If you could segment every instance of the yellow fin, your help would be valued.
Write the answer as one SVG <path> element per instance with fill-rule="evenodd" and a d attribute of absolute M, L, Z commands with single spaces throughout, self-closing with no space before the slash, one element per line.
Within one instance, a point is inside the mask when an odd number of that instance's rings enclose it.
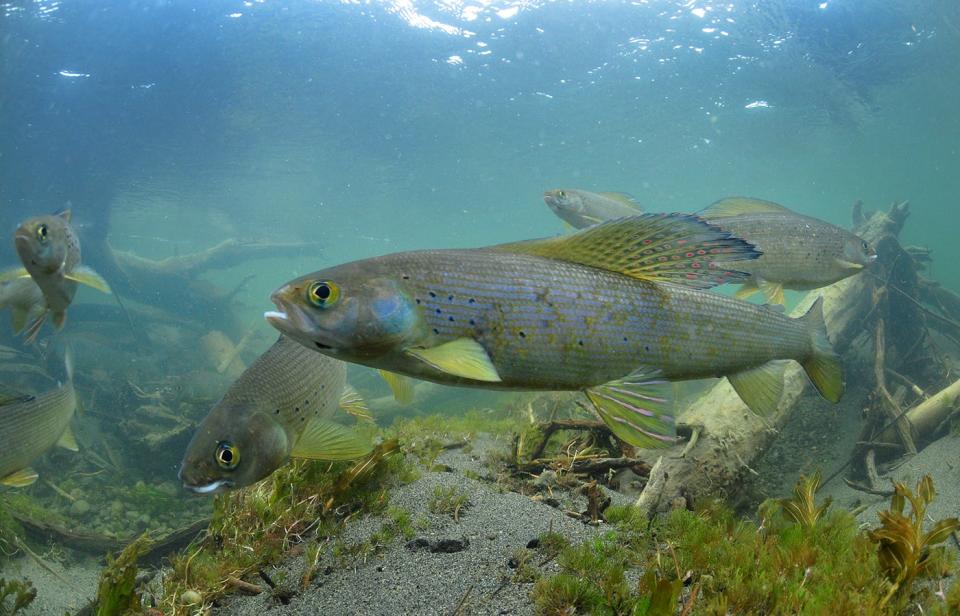
<path fill-rule="evenodd" d="M 35 341 L 50 310 L 44 310 L 29 326 L 25 331 L 25 337 L 24 341 L 26 344 L 30 344 Z"/>
<path fill-rule="evenodd" d="M 730 383 L 745 404 L 755 413 L 762 416 L 769 416 L 777 410 L 783 389 L 786 362 L 781 360 L 774 360 L 753 368 L 727 376 Z"/>
<path fill-rule="evenodd" d="M 704 218 L 709 219 L 735 216 L 746 214 L 769 213 L 792 214 L 793 212 L 787 208 L 774 202 L 748 197 L 729 197 L 715 202 L 705 208 L 701 213 Z"/>
<path fill-rule="evenodd" d="M 773 304 L 784 305 L 785 303 L 783 284 L 761 279 L 758 279 L 757 282 L 759 287 L 768 303 Z"/>
<path fill-rule="evenodd" d="M 345 385 L 339 401 L 339 406 L 341 410 L 359 419 L 373 423 L 373 417 L 370 410 L 362 397 L 356 389 L 349 385 Z"/>
<path fill-rule="evenodd" d="M 0 282 L 7 282 L 18 279 L 30 277 L 30 275 L 25 268 L 19 267 L 0 272 Z"/>
<path fill-rule="evenodd" d="M 104 293 L 110 294 L 111 290 L 107 282 L 96 272 L 90 268 L 85 266 L 77 266 L 74 270 L 67 274 L 65 274 L 65 278 L 72 281 L 89 286 Z"/>
<path fill-rule="evenodd" d="M 658 377 L 659 370 L 639 369 L 628 377 L 584 390 L 597 413 L 617 438 L 633 446 L 650 449 L 668 447 L 676 443 L 676 427 L 673 415 L 673 402 L 668 394 L 668 382 Z"/>
<path fill-rule="evenodd" d="M 755 279 L 751 278 L 740 286 L 735 293 L 735 297 L 739 299 L 747 299 L 760 290 L 756 283 Z"/>
<path fill-rule="evenodd" d="M 630 194 L 622 192 L 600 192 L 599 194 L 609 199 L 613 200 L 637 210 L 637 213 L 641 213 L 642 210 L 635 198 Z"/>
<path fill-rule="evenodd" d="M 308 424 L 291 452 L 292 457 L 300 458 L 326 460 L 348 460 L 358 458 L 369 453 L 373 448 L 372 443 L 367 439 L 363 438 L 347 427 L 328 420 L 314 418 Z"/>
<path fill-rule="evenodd" d="M 841 268 L 849 270 L 859 270 L 864 269 L 864 265 L 852 262 L 837 258 L 835 261 Z"/>
<path fill-rule="evenodd" d="M 69 425 L 61 435 L 56 444 L 58 446 L 73 452 L 79 451 L 79 447 L 75 437 Z"/>
<path fill-rule="evenodd" d="M 11 321 L 14 332 L 18 334 L 26 327 L 29 316 L 28 311 L 20 308 L 11 308 Z"/>
<path fill-rule="evenodd" d="M 842 365 L 828 338 L 822 309 L 823 299 L 821 295 L 802 318 L 811 336 L 812 344 L 812 352 L 809 358 L 801 363 L 807 375 L 822 397 L 833 403 L 837 403 L 842 396 L 845 388 Z"/>
<path fill-rule="evenodd" d="M 25 487 L 34 483 L 38 478 L 38 474 L 31 468 L 29 467 L 15 472 L 0 479 L 0 484 L 12 487 Z"/>
<path fill-rule="evenodd" d="M 395 400 L 402 405 L 406 405 L 412 402 L 415 396 L 413 380 L 402 375 L 381 369 L 377 370 L 381 377 L 389 386 L 393 394 Z"/>
<path fill-rule="evenodd" d="M 486 250 L 531 255 L 579 264 L 620 274 L 651 282 L 671 282 L 702 289 L 729 282 L 742 282 L 749 274 L 725 269 L 720 263 L 751 260 L 762 254 L 750 244 L 691 214 L 658 214 L 650 213 L 611 220 L 565 236 L 498 245 Z"/>
<path fill-rule="evenodd" d="M 416 348 L 406 349 L 406 353 L 422 361 L 443 372 L 457 376 L 474 380 L 488 382 L 498 382 L 502 380 L 483 346 L 471 338 L 460 338 L 434 347 L 423 349 Z"/>

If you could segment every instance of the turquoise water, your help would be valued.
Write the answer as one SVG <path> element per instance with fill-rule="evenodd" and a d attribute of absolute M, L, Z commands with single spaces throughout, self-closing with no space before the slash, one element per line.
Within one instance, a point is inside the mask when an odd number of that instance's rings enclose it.
<path fill-rule="evenodd" d="M 227 239 L 300 244 L 295 250 L 196 273 L 194 282 L 224 293 L 243 283 L 219 314 L 167 289 L 150 290 L 134 279 L 115 285 L 120 295 L 165 310 L 169 319 L 139 340 L 119 314 L 96 312 L 113 300 L 82 288 L 66 331 L 78 332 L 81 397 L 108 417 L 121 411 L 96 406 L 95 389 L 122 410 L 143 400 L 115 390 L 129 380 L 142 389 L 188 391 L 199 418 L 230 382 L 195 354 L 198 337 L 210 329 L 223 329 L 234 342 L 253 329 L 247 360 L 268 346 L 276 333 L 261 318 L 271 291 L 291 278 L 344 261 L 413 248 L 478 246 L 565 232 L 541 200 L 543 190 L 561 187 L 628 192 L 650 211 L 695 211 L 724 196 L 753 195 L 847 227 L 855 200 L 874 210 L 906 198 L 913 208 L 901 240 L 933 249 L 933 278 L 960 291 L 957 197 L 960 192 L 960 79 L 960 11 L 957 2 L 817 1 L 459 2 L 309 2 L 305 1 L 111 2 L 69 1 L 0 2 L 0 241 L 25 218 L 69 207 L 85 248 L 85 262 L 115 282 L 106 246 L 156 260 L 203 251 Z M 144 464 L 128 481 L 174 482 L 180 449 Z M 366 371 L 352 369 L 351 378 L 381 396 L 387 390 Z M 17 264 L 12 240 L 0 242 L 0 266 Z M 19 345 L 2 317 L 0 343 Z M 147 329 L 142 313 L 134 311 L 133 328 Z"/>

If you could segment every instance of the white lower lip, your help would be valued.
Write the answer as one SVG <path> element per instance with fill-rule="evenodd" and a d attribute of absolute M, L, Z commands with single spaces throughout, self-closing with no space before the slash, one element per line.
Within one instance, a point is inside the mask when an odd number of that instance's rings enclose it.
<path fill-rule="evenodd" d="M 225 480 L 219 480 L 203 486 L 194 486 L 184 485 L 185 488 L 195 493 L 202 494 L 207 494 L 215 492 L 222 487 L 226 487 L 230 484 Z"/>
<path fill-rule="evenodd" d="M 263 316 L 268 322 L 279 321 L 288 321 L 286 313 L 277 311 L 266 311 Z"/>

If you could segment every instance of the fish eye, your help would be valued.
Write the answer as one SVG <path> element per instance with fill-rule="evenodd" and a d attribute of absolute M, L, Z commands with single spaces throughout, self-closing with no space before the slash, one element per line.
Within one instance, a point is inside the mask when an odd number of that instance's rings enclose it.
<path fill-rule="evenodd" d="M 318 307 L 328 307 L 332 305 L 339 299 L 340 293 L 339 287 L 334 283 L 330 281 L 313 282 L 308 289 L 308 298 L 311 303 Z"/>
<path fill-rule="evenodd" d="M 36 234 L 39 241 L 42 242 L 46 242 L 48 235 L 48 229 L 46 224 L 40 224 L 37 228 Z"/>
<path fill-rule="evenodd" d="M 231 443 L 227 441 L 220 441 L 217 445 L 215 456 L 218 465 L 225 470 L 233 470 L 239 463 L 240 459 L 239 450 Z"/>
<path fill-rule="evenodd" d="M 861 247 L 864 252 L 869 252 L 869 244 L 864 240 L 865 241 L 861 241 Z"/>
<path fill-rule="evenodd" d="M 564 198 L 566 195 L 565 191 L 564 190 L 560 190 L 558 191 L 558 195 L 560 198 Z"/>

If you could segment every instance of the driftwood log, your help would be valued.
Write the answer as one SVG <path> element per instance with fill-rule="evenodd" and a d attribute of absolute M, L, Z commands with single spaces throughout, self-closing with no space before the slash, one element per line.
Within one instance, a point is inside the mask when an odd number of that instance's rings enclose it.
<path fill-rule="evenodd" d="M 52 541 L 75 550 L 101 556 L 111 553 L 118 553 L 137 538 L 122 539 L 101 534 L 78 531 L 50 522 L 38 520 L 11 510 L 11 514 L 30 536 L 41 541 Z M 156 566 L 165 556 L 186 546 L 209 526 L 209 519 L 205 518 L 179 529 L 173 531 L 153 541 L 150 548 L 140 557 L 139 562 Z"/>
<path fill-rule="evenodd" d="M 140 311 L 138 305 L 149 306 L 173 316 L 174 321 L 183 321 L 184 315 L 189 315 L 205 329 L 221 329 L 235 335 L 243 334 L 243 326 L 236 319 L 231 301 L 253 276 L 248 276 L 232 288 L 222 289 L 202 279 L 201 275 L 206 272 L 234 267 L 249 260 L 300 255 L 310 245 L 298 243 L 245 242 L 235 239 L 229 239 L 204 251 L 158 260 L 147 259 L 133 253 L 113 249 L 106 241 L 94 241 L 84 244 L 84 260 L 101 273 L 119 297 L 130 306 L 135 318 Z"/>
<path fill-rule="evenodd" d="M 909 452 L 914 446 L 916 426 L 911 426 L 888 388 L 887 367 L 918 366 L 908 378 L 894 368 L 895 373 L 913 382 L 936 382 L 945 376 L 942 363 L 921 361 L 935 351 L 926 328 L 935 321 L 947 328 L 941 314 L 931 317 L 916 295 L 921 293 L 945 295 L 944 290 L 918 276 L 917 261 L 898 244 L 897 237 L 910 211 L 906 203 L 896 203 L 887 211 L 865 216 L 858 203 L 854 208 L 854 230 L 878 250 L 878 261 L 869 270 L 825 288 L 810 292 L 791 313 L 795 317 L 802 315 L 822 295 L 827 330 L 835 349 L 844 357 L 848 373 L 860 366 L 850 366 L 857 342 L 874 337 L 875 356 L 879 357 L 872 368 L 878 380 L 874 406 L 883 409 L 883 416 L 862 440 L 895 443 L 895 448 Z M 817 396 L 799 365 L 791 362 L 785 373 L 785 385 L 777 411 L 768 417 L 755 416 L 743 403 L 725 378 L 689 405 L 679 416 L 679 428 L 692 434 L 687 446 L 671 448 L 656 458 L 647 483 L 636 504 L 651 514 L 678 506 L 689 506 L 692 499 L 711 494 L 726 495 L 736 491 L 738 485 L 752 470 L 750 465 L 768 448 L 795 409 Z M 894 376 L 895 391 L 908 388 Z M 956 400 L 945 395 L 938 406 Z M 943 420 L 943 413 L 923 413 Z M 939 301 L 948 302 L 954 297 L 951 293 Z M 936 420 L 924 420 L 924 429 Z M 896 328 L 885 327 L 885 323 L 896 323 Z"/>

